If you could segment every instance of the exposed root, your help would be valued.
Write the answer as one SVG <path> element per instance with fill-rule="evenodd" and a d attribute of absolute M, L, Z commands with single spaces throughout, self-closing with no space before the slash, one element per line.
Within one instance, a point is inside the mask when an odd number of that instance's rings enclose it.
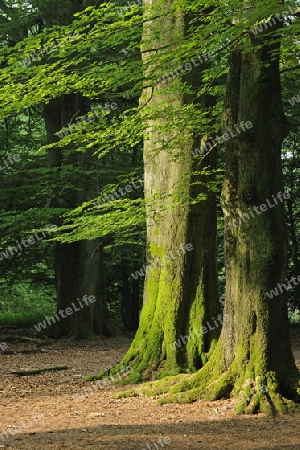
<path fill-rule="evenodd" d="M 300 382 L 298 377 L 291 376 L 289 380 L 290 390 L 293 394 L 292 398 L 285 397 L 274 372 L 263 370 L 263 365 L 253 364 L 252 360 L 246 359 L 244 351 L 239 350 L 236 357 L 228 369 L 224 370 L 221 345 L 219 342 L 214 353 L 206 365 L 195 374 L 181 374 L 156 381 L 146 383 L 138 387 L 117 395 L 118 398 L 123 397 L 143 395 L 152 396 L 161 396 L 158 400 L 158 404 L 175 403 L 190 403 L 201 399 L 211 401 L 231 397 L 237 399 L 235 414 L 255 414 L 261 412 L 273 416 L 277 413 L 293 413 L 300 408 L 297 404 L 299 397 L 296 392 L 296 384 Z M 258 370 L 262 373 L 257 375 Z"/>
<path fill-rule="evenodd" d="M 116 394 L 116 398 L 144 395 L 151 396 L 157 396 L 166 393 L 170 390 L 173 385 L 177 385 L 180 380 L 184 377 L 191 377 L 191 375 L 180 374 L 182 375 L 167 377 L 162 380 L 157 380 L 152 382 L 148 382 L 138 386 L 136 388 L 123 392 L 119 394 Z"/>

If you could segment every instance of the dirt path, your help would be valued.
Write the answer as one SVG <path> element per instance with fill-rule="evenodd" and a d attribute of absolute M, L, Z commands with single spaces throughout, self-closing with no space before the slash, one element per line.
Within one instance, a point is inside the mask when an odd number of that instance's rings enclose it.
<path fill-rule="evenodd" d="M 234 401 L 226 400 L 215 402 L 198 402 L 188 405 L 157 405 L 155 399 L 144 397 L 120 399 L 112 399 L 112 394 L 125 389 L 119 386 L 107 386 L 83 383 L 82 378 L 87 375 L 96 374 L 102 369 L 108 368 L 120 361 L 130 344 L 130 339 L 123 337 L 106 340 L 100 339 L 94 343 L 61 341 L 45 348 L 46 352 L 6 355 L 0 356 L 2 362 L 0 370 L 1 381 L 0 420 L 0 449 L 29 450 L 71 449 L 110 450 L 163 450 L 236 449 L 240 450 L 257 449 L 300 449 L 300 414 L 296 416 L 281 416 L 271 419 L 262 415 L 237 417 L 233 415 Z M 9 371 L 24 368 L 48 367 L 52 365 L 68 365 L 70 369 L 59 372 L 46 372 L 39 375 L 20 377 L 8 374 Z M 36 349 L 35 344 L 9 344 L 9 350 Z M 300 333 L 294 333 L 293 343 L 298 361 L 300 359 Z"/>

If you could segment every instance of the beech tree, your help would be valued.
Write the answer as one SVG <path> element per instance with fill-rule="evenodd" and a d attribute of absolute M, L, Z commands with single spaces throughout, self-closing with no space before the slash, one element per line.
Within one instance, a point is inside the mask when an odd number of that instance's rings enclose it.
<path fill-rule="evenodd" d="M 256 36 L 247 33 L 247 41 L 232 44 L 229 60 L 229 68 L 222 122 L 224 133 L 234 129 L 236 125 L 248 121 L 253 125 L 232 139 L 226 139 L 226 171 L 222 195 L 222 205 L 225 217 L 226 296 L 224 309 L 227 319 L 224 323 L 219 341 L 208 362 L 197 374 L 173 377 L 148 385 L 144 388 L 147 393 L 159 394 L 167 393 L 160 402 L 194 401 L 200 398 L 211 400 L 232 396 L 238 398 L 236 413 L 266 412 L 272 414 L 277 410 L 285 412 L 294 408 L 294 401 L 298 401 L 299 372 L 296 367 L 289 339 L 287 308 L 284 292 L 272 300 L 266 295 L 269 290 L 285 279 L 286 271 L 286 238 L 283 201 L 268 203 L 267 199 L 283 199 L 283 181 L 281 159 L 281 144 L 288 130 L 282 107 L 280 74 L 279 74 L 281 22 L 276 20 L 271 31 L 266 29 Z M 237 227 L 232 225 L 233 218 L 246 215 Z M 263 2 L 256 1 L 254 14 L 258 15 Z M 256 212 L 255 207 L 263 206 Z"/>
<path fill-rule="evenodd" d="M 216 148 L 206 154 L 194 150 L 204 145 L 206 137 L 200 132 L 186 129 L 191 115 L 213 102 L 209 95 L 195 96 L 201 84 L 201 76 L 206 64 L 185 75 L 176 73 L 167 78 L 151 57 L 154 50 L 162 59 L 167 52 L 174 51 L 188 33 L 188 22 L 183 14 L 176 12 L 172 1 L 162 3 L 146 1 L 144 5 L 145 22 L 142 43 L 145 81 L 140 103 L 143 112 L 144 128 L 144 157 L 147 236 L 147 268 L 144 289 L 143 308 L 141 312 L 139 328 L 128 352 L 122 362 L 109 372 L 117 371 L 121 366 L 130 364 L 133 368 L 127 381 L 138 381 L 155 377 L 159 378 L 186 370 L 192 372 L 203 366 L 207 359 L 207 355 L 219 335 L 220 326 L 213 327 L 206 333 L 201 330 L 207 321 L 213 323 L 213 318 L 220 314 L 217 283 L 216 242 L 216 206 L 215 193 L 212 187 L 215 182 Z M 193 154 L 200 155 L 193 159 Z"/>
<path fill-rule="evenodd" d="M 61 214 L 86 202 L 98 195 L 96 171 L 97 161 L 90 156 L 94 150 L 90 149 L 84 152 L 78 152 L 78 146 L 71 143 L 59 146 L 59 132 L 71 122 L 89 113 L 91 102 L 80 92 L 73 93 L 71 89 L 66 90 L 59 87 L 57 92 L 53 92 L 43 103 L 43 116 L 48 146 L 49 170 L 53 174 L 43 181 L 48 186 L 48 210 L 52 221 L 60 225 L 62 224 Z M 105 289 L 102 266 L 103 258 L 103 244 L 97 237 L 93 240 L 81 239 L 76 242 L 54 244 L 54 259 L 57 300 L 57 311 L 67 309 L 72 303 L 82 299 L 84 295 L 94 295 L 98 301 L 84 308 L 80 308 L 78 312 L 54 324 L 48 332 L 58 337 L 65 336 L 76 338 L 93 338 L 95 334 L 108 334 L 112 332 L 106 309 Z M 59 26 L 67 28 L 73 21 L 73 14 L 97 2 L 43 1 L 32 1 L 32 8 L 25 4 L 26 18 L 26 25 L 22 31 L 21 38 L 28 36 L 28 41 L 36 42 L 36 48 L 25 58 L 17 54 L 14 68 L 17 72 L 24 71 L 25 77 L 30 73 L 41 73 L 43 65 L 51 64 L 48 60 L 57 60 L 59 51 L 64 51 L 64 44 L 61 39 L 51 40 L 50 46 L 45 43 L 45 36 L 52 28 L 57 32 Z M 17 5 L 4 8 L 5 4 L 1 2 L 0 8 L 18 23 L 21 19 L 22 14 Z M 29 89 L 32 105 L 40 105 L 42 96 L 36 92 L 38 84 L 34 83 L 35 89 Z M 74 30 L 67 30 L 63 36 L 67 45 L 72 46 Z M 18 97 L 19 105 L 26 105 L 28 97 L 24 92 Z M 11 76 L 6 78 L 13 82 L 13 69 Z M 12 37 L 12 44 L 15 44 L 15 32 Z M 5 110 L 4 116 L 10 114 Z M 20 76 L 14 81 L 19 82 Z M 78 49 L 77 55 L 81 53 Z"/>
<path fill-rule="evenodd" d="M 283 294 L 271 300 L 267 293 L 286 278 L 286 249 L 283 204 L 279 199 L 284 199 L 280 150 L 287 128 L 282 107 L 280 73 L 280 42 L 284 42 L 284 62 L 290 37 L 275 3 L 262 0 L 247 4 L 232 2 L 220 5 L 165 1 L 144 3 L 143 23 L 138 6 L 116 13 L 112 6 L 105 5 L 78 15 L 74 23 L 46 35 L 50 42 L 60 33 L 77 30 L 82 37 L 88 35 L 88 43 L 83 39 L 58 51 L 57 56 L 42 68 L 34 64 L 23 74 L 17 60 L 21 50 L 28 57 L 31 44 L 35 51 L 41 41 L 29 39 L 5 55 L 7 64 L 1 75 L 3 81 L 9 72 L 8 80 L 0 93 L 4 117 L 26 105 L 45 104 L 48 142 L 54 168 L 61 168 L 61 163 L 89 165 L 90 148 L 99 156 L 117 145 L 134 146 L 144 139 L 145 194 L 146 215 L 141 199 L 123 199 L 101 206 L 96 214 L 84 193 L 72 192 L 58 198 L 59 202 L 67 201 L 71 207 L 83 202 L 68 215 L 57 239 L 64 245 L 75 242 L 70 259 L 74 267 L 61 266 L 60 281 L 66 276 L 70 290 L 73 276 L 83 277 L 73 284 L 84 287 L 84 280 L 90 280 L 86 266 L 81 272 L 76 257 L 84 264 L 84 255 L 91 247 L 81 245 L 81 241 L 121 235 L 126 227 L 127 236 L 147 218 L 147 270 L 144 291 L 144 303 L 136 336 L 125 358 L 111 373 L 117 372 L 120 365 L 133 366 L 128 382 L 172 376 L 141 389 L 148 393 L 167 394 L 160 401 L 193 401 L 200 398 L 215 399 L 232 396 L 240 399 L 236 412 L 286 410 L 297 397 L 298 375 L 289 343 L 286 304 Z M 221 324 L 217 288 L 215 229 L 216 148 L 221 139 L 213 140 L 221 107 L 223 111 L 223 134 L 226 151 L 226 170 L 222 194 L 222 204 L 225 220 L 226 295 L 222 333 L 216 344 L 220 326 L 214 327 L 209 335 L 205 330 L 206 324 Z M 92 132 L 85 123 L 82 133 L 66 135 L 61 141 L 52 137 L 79 109 L 88 110 L 83 100 L 117 93 L 126 98 L 141 92 L 140 104 L 122 111 L 122 119 L 96 125 Z M 91 47 L 91 54 L 106 53 L 108 61 L 92 60 L 86 75 L 83 63 Z M 137 51 L 142 23 L 143 27 L 142 47 L 143 69 Z M 87 152 L 81 160 L 74 157 L 74 147 Z M 221 85 L 228 66 L 225 103 Z M 222 53 L 231 50 L 227 67 Z M 7 90 L 14 91 L 14 103 L 7 98 Z M 37 92 L 30 91 L 33 85 L 44 87 Z M 205 45 L 211 52 L 200 58 Z M 65 144 L 66 154 L 56 150 Z M 195 64 L 194 56 L 197 50 L 199 63 Z M 216 99 L 216 108 L 212 106 L 212 97 Z M 61 259 L 66 248 L 61 246 Z M 182 371 L 197 372 L 183 375 Z M 262 22 L 264 27 L 253 28 Z M 61 99 L 66 104 L 57 106 Z"/>

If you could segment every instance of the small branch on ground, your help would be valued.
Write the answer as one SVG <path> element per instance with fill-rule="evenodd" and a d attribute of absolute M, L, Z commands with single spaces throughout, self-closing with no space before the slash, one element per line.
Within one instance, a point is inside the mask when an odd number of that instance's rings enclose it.
<path fill-rule="evenodd" d="M 2 335 L 4 336 L 0 336 L 0 340 L 2 340 L 6 342 L 11 341 L 16 341 L 27 342 L 32 343 L 37 345 L 37 347 L 48 345 L 52 345 L 51 344 L 57 341 L 53 340 L 44 340 L 35 338 L 27 337 L 29 336 L 13 335 Z"/>
<path fill-rule="evenodd" d="M 8 373 L 11 374 L 21 376 L 36 375 L 45 372 L 51 371 L 55 371 L 66 370 L 70 368 L 67 366 L 54 366 L 54 367 L 35 369 L 23 369 L 15 370 Z"/>

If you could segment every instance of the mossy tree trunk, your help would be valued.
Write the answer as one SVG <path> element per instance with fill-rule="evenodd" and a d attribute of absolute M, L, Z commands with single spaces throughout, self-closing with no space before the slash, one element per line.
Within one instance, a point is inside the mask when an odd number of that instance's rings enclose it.
<path fill-rule="evenodd" d="M 286 298 L 284 293 L 271 299 L 267 296 L 268 292 L 285 279 L 287 262 L 286 237 L 283 197 L 283 180 L 281 160 L 281 147 L 286 131 L 285 120 L 282 106 L 279 67 L 279 44 L 268 45 L 268 39 L 263 36 L 254 42 L 251 52 L 232 51 L 223 119 L 223 130 L 234 129 L 234 125 L 249 121 L 253 126 L 226 143 L 226 177 L 223 192 L 223 208 L 225 215 L 225 250 L 226 284 L 225 314 L 229 315 L 221 336 L 220 345 L 227 374 L 219 385 L 218 395 L 233 388 L 233 394 L 241 397 L 236 412 L 245 412 L 285 410 L 288 403 L 282 398 L 295 399 L 299 374 L 296 368 L 290 344 Z M 233 226 L 233 219 L 242 216 L 239 226 Z"/>
<path fill-rule="evenodd" d="M 254 126 L 226 143 L 226 177 L 223 193 L 223 207 L 225 215 L 225 243 L 226 289 L 225 312 L 230 317 L 222 331 L 221 342 L 225 367 L 230 372 L 237 374 L 233 394 L 241 393 L 241 399 L 252 383 L 255 394 L 253 398 L 241 400 L 237 412 L 284 408 L 283 396 L 289 399 L 295 398 L 299 374 L 296 368 L 290 344 L 286 298 L 284 292 L 277 297 L 270 299 L 266 294 L 285 279 L 287 261 L 286 230 L 284 214 L 283 178 L 281 159 L 281 146 L 286 133 L 286 121 L 283 113 L 279 67 L 280 43 L 269 44 L 264 32 L 260 38 L 252 41 L 252 48 L 250 52 L 232 51 L 223 119 L 223 130 L 234 129 L 234 125 L 249 121 Z M 239 226 L 233 227 L 233 219 L 243 215 Z"/>
<path fill-rule="evenodd" d="M 191 132 L 182 131 L 182 123 L 180 119 L 187 100 L 182 92 L 168 93 L 167 89 L 181 82 L 178 76 L 174 82 L 144 88 L 140 103 L 149 119 L 144 134 L 144 146 L 145 188 L 147 231 L 147 268 L 144 289 L 144 300 L 138 330 L 130 348 L 123 361 L 113 371 L 124 365 L 131 365 L 132 369 L 128 381 L 140 381 L 144 379 L 158 378 L 188 370 L 194 372 L 206 362 L 207 353 L 219 334 L 221 321 L 216 323 L 220 326 L 215 327 L 211 315 L 220 313 L 217 288 L 216 242 L 216 208 L 214 195 L 203 186 L 193 185 L 193 181 L 205 181 L 199 176 L 192 177 L 192 169 L 196 167 L 200 171 L 204 166 L 199 160 L 193 162 L 191 151 L 195 148 L 196 142 Z M 155 47 L 160 54 L 162 48 L 172 49 L 183 36 L 185 21 L 182 15 L 172 13 L 172 1 L 164 4 L 165 14 L 160 10 L 160 17 L 152 21 L 145 21 L 143 41 L 143 57 L 145 65 L 145 77 L 149 77 L 149 59 Z M 206 199 L 190 208 L 190 197 L 201 193 L 206 194 Z M 216 155 L 212 153 L 205 159 L 205 167 L 215 164 Z M 195 71 L 192 78 L 188 82 L 199 86 L 200 80 L 199 72 Z M 210 321 L 211 327 L 204 335 L 201 330 L 206 321 Z M 145 5 L 154 7 L 159 3 L 146 1 Z"/>
<path fill-rule="evenodd" d="M 299 373 L 295 365 L 290 343 L 286 301 L 283 293 L 271 299 L 266 294 L 278 284 L 284 282 L 286 274 L 286 231 L 284 221 L 284 208 L 279 193 L 283 196 L 283 182 L 281 162 L 281 146 L 285 133 L 285 120 L 282 107 L 279 68 L 279 44 L 268 45 L 267 38 L 263 35 L 252 43 L 252 48 L 246 52 L 233 48 L 229 61 L 229 72 L 223 118 L 223 131 L 236 130 L 235 125 L 251 122 L 240 134 L 226 142 L 226 173 L 222 196 L 222 204 L 225 215 L 225 241 L 226 293 L 224 313 L 225 321 L 218 344 L 207 364 L 195 375 L 173 377 L 146 388 L 149 394 L 168 393 L 161 402 L 182 401 L 194 401 L 200 398 L 211 400 L 232 396 L 237 398 L 236 413 L 266 412 L 272 414 L 277 410 L 284 412 L 295 407 L 294 400 L 298 400 Z M 233 219 L 243 216 L 238 226 Z"/>

